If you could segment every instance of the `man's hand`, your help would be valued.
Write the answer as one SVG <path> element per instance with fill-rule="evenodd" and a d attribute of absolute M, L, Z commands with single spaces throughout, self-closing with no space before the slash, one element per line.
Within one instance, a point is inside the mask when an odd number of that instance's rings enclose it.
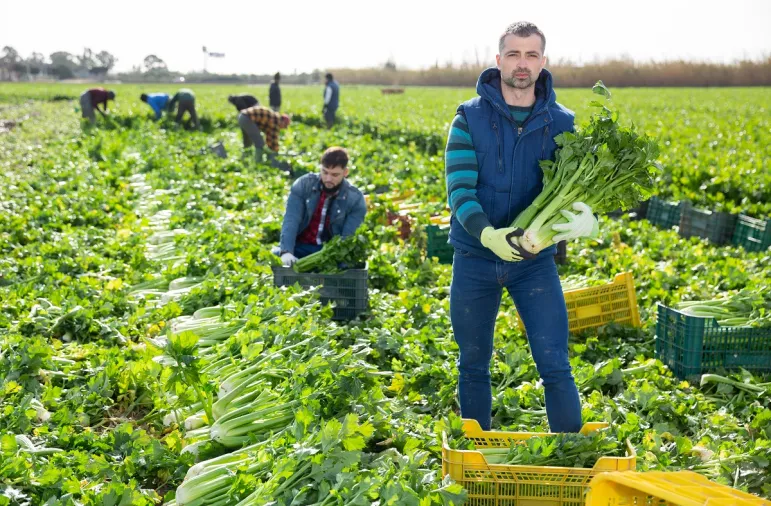
<path fill-rule="evenodd" d="M 570 240 L 582 237 L 596 237 L 599 232 L 599 227 L 598 222 L 589 206 L 582 202 L 577 202 L 572 205 L 574 210 L 579 211 L 578 215 L 566 210 L 562 210 L 561 213 L 568 221 L 567 223 L 557 223 L 552 226 L 552 230 L 559 232 L 552 240 L 556 243 L 565 240 Z"/>
<path fill-rule="evenodd" d="M 483 245 L 492 251 L 499 257 L 505 261 L 513 262 L 522 260 L 526 258 L 530 259 L 537 256 L 525 250 L 520 246 L 517 238 L 523 235 L 524 231 L 520 228 L 512 227 L 497 229 L 490 227 L 486 227 L 482 232 L 480 240 Z"/>
<path fill-rule="evenodd" d="M 533 253 L 531 252 L 521 245 L 520 238 L 523 237 L 525 230 L 518 227 L 511 227 L 504 230 L 511 230 L 506 236 L 507 241 L 512 248 L 524 259 L 532 259 L 537 257 L 538 253 Z"/>
<path fill-rule="evenodd" d="M 298 260 L 293 254 L 289 252 L 286 252 L 281 255 L 281 260 L 284 267 L 290 267 L 294 265 L 297 261 Z"/>

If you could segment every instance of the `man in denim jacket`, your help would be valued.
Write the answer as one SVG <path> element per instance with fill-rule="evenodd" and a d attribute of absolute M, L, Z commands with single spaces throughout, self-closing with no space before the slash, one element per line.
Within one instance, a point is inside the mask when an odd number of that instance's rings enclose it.
<path fill-rule="evenodd" d="M 353 235 L 364 219 L 366 212 L 366 204 L 362 193 L 345 179 L 349 172 L 347 165 L 349 161 L 347 151 L 340 147 L 331 147 L 325 151 L 321 159 L 320 172 L 305 175 L 296 180 L 292 186 L 287 202 L 280 240 L 280 257 L 285 266 L 292 266 L 298 259 L 320 250 L 325 242 L 337 235 L 345 237 Z"/>

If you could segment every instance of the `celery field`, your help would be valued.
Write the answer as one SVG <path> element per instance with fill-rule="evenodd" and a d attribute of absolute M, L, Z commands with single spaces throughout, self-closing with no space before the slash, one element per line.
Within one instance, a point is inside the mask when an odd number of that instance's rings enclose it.
<path fill-rule="evenodd" d="M 430 216 L 445 214 L 444 145 L 457 104 L 475 95 L 474 89 L 408 88 L 400 95 L 383 95 L 378 88 L 342 86 L 337 126 L 323 129 L 321 87 L 283 87 L 282 111 L 292 115 L 292 125 L 281 133 L 278 159 L 297 175 L 318 169 L 320 154 L 329 146 L 342 145 L 351 154 L 350 181 L 370 197 L 362 232 L 368 239 L 368 311 L 354 321 L 335 321 L 315 290 L 274 286 L 272 267 L 281 263 L 274 254 L 292 176 L 244 154 L 231 93 L 252 93 L 266 106 L 268 87 L 192 85 L 202 129 L 193 132 L 165 118 L 155 123 L 141 92 L 176 92 L 176 85 L 106 85 L 117 93 L 107 121 L 98 115 L 95 127 L 81 122 L 77 97 L 88 85 L 0 84 L 0 505 L 461 505 L 469 492 L 442 474 L 442 431 L 461 447 L 455 346 L 448 313 L 452 266 L 426 256 Z M 720 245 L 620 213 L 600 218 L 600 237 L 569 242 L 560 278 L 586 287 L 608 283 L 617 274 L 632 271 L 641 327 L 612 323 L 571 335 L 570 356 L 586 422 L 608 422 L 609 429 L 593 443 L 609 455 L 623 456 L 627 438 L 637 454 L 637 470 L 692 470 L 718 483 L 771 500 L 771 367 L 718 369 L 688 380 L 676 376 L 656 354 L 657 307 L 744 293 L 771 304 L 771 249 L 749 250 L 730 243 Z M 771 91 L 766 88 L 613 89 L 613 105 L 621 119 L 658 140 L 663 171 L 656 185 L 657 197 L 667 201 L 687 200 L 695 207 L 765 220 L 771 219 Z M 492 366 L 494 430 L 548 432 L 543 389 L 510 298 L 505 297 L 497 322 Z M 589 119 L 590 89 L 557 89 L 558 101 L 577 113 L 576 127 Z M 514 455 L 511 462 L 590 467 L 594 460 L 576 443 L 582 461 Z M 409 234 L 393 216 L 409 205 Z M 228 154 L 221 159 L 207 148 L 220 141 Z M 387 197 L 402 194 L 401 204 Z"/>

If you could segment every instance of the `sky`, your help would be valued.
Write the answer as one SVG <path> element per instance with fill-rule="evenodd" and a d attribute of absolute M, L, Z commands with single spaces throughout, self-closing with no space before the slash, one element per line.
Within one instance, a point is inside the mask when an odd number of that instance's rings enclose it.
<path fill-rule="evenodd" d="M 691 60 L 728 63 L 740 59 L 758 59 L 771 56 L 771 0 L 683 0 L 601 1 L 555 0 L 523 2 L 470 0 L 420 1 L 390 0 L 386 1 L 232 0 L 175 2 L 139 0 L 130 3 L 74 0 L 0 1 L 0 47 L 11 45 L 24 57 L 35 51 L 48 55 L 59 50 L 78 53 L 86 46 L 96 52 L 107 50 L 119 58 L 115 70 L 122 71 L 141 64 L 146 55 L 155 54 L 164 59 L 170 69 L 185 72 L 204 68 L 203 45 L 210 51 L 225 53 L 224 59 L 208 58 L 209 72 L 269 74 L 278 71 L 288 74 L 326 68 L 381 66 L 390 59 L 400 68 L 422 68 L 449 63 L 493 63 L 499 36 L 510 22 L 525 20 L 535 23 L 546 34 L 546 55 L 554 62 L 565 59 L 580 63 L 624 56 L 640 61 Z"/>

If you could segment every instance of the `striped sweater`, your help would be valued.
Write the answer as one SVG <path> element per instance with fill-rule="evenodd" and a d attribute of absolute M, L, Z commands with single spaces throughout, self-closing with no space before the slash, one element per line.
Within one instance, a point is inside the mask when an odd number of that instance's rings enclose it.
<path fill-rule="evenodd" d="M 466 119 L 458 113 L 454 119 L 450 128 L 445 154 L 445 167 L 448 203 L 453 215 L 471 236 L 479 239 L 484 228 L 492 226 L 481 205 L 476 195 L 476 189 L 479 169 L 473 143 Z"/>
<path fill-rule="evenodd" d="M 469 234 L 478 239 L 485 227 L 492 226 L 482 208 L 476 196 L 476 188 L 479 169 L 475 153 L 475 149 L 467 122 L 464 116 L 457 114 L 451 125 L 445 155 L 445 165 L 448 202 L 453 214 Z M 516 126 L 521 127 L 530 115 L 533 107 L 508 106 Z"/>

